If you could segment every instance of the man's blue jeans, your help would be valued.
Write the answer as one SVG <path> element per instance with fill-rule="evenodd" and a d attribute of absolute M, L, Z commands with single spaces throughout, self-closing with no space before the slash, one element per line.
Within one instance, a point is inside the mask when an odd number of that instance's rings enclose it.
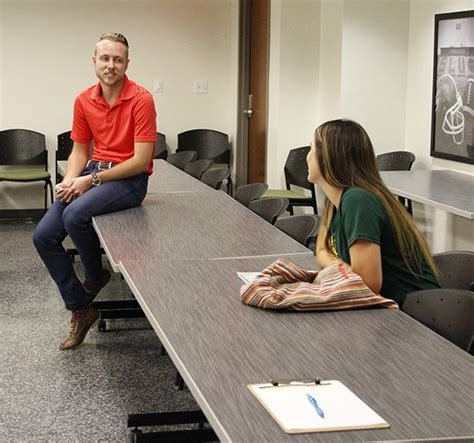
<path fill-rule="evenodd" d="M 97 187 L 93 187 L 70 203 L 55 201 L 37 226 L 33 235 L 33 241 L 38 252 L 59 289 L 67 310 L 74 310 L 82 308 L 91 303 L 91 296 L 85 290 L 77 277 L 70 259 L 61 243 L 69 235 L 77 249 L 85 269 L 85 277 L 91 284 L 100 284 L 102 277 L 102 265 L 99 239 L 92 225 L 92 216 L 122 210 L 140 205 L 146 195 L 148 182 L 148 174 L 142 173 L 128 178 L 104 183 Z M 88 166 L 84 171 L 82 175 L 90 174 L 95 169 Z"/>

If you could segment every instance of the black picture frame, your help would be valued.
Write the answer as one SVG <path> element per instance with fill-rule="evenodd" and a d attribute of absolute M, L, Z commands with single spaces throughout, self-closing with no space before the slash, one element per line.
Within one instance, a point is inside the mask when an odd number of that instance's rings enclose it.
<path fill-rule="evenodd" d="M 474 10 L 435 15 L 433 78 L 431 134 L 431 156 L 470 164 L 474 164 Z"/>

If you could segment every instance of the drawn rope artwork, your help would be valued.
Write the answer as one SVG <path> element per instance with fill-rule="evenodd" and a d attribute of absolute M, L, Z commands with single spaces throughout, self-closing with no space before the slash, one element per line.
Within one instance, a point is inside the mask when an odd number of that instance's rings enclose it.
<path fill-rule="evenodd" d="M 355 274 L 347 264 L 333 264 L 320 271 L 307 271 L 294 264 L 283 259 L 278 259 L 263 271 L 252 281 L 241 287 L 240 295 L 242 303 L 248 305 L 266 309 L 285 309 L 297 311 L 332 310 L 342 310 L 364 308 L 374 306 L 398 309 L 397 303 L 372 292 L 367 286 L 359 275 Z"/>

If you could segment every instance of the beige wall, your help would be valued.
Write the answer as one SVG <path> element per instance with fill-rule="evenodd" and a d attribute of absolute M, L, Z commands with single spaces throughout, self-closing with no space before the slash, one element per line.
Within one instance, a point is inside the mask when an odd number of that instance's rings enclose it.
<path fill-rule="evenodd" d="M 199 127 L 210 127 L 227 133 L 235 141 L 236 126 L 238 47 L 238 0 L 218 0 L 80 1 L 67 0 L 47 1 L 20 1 L 0 0 L 0 92 L 0 125 L 1 129 L 16 128 L 29 128 L 45 134 L 50 155 L 50 164 L 53 165 L 56 135 L 71 128 L 73 99 L 78 93 L 96 81 L 91 61 L 91 57 L 95 43 L 102 32 L 120 32 L 127 36 L 130 44 L 130 56 L 129 77 L 151 91 L 154 79 L 164 79 L 164 93 L 154 93 L 158 117 L 158 130 L 166 134 L 168 143 L 173 150 L 176 145 L 176 134 L 184 130 Z M 0 209 L 35 207 L 42 207 L 42 185 L 26 185 L 16 186 L 0 184 Z M 207 79 L 209 91 L 206 95 L 193 93 L 194 79 Z"/>

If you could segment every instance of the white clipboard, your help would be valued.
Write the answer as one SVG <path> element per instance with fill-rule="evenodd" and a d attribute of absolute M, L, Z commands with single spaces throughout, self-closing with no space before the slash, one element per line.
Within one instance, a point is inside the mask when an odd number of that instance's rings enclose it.
<path fill-rule="evenodd" d="M 262 384 L 251 384 L 247 386 L 265 408 L 286 433 L 324 432 L 367 429 L 390 428 L 389 424 L 342 383 L 336 380 L 329 380 L 321 382 L 317 379 L 311 382 L 301 382 L 295 381 L 266 383 Z M 307 397 L 308 393 L 314 399 L 325 417 L 321 417 Z"/>

